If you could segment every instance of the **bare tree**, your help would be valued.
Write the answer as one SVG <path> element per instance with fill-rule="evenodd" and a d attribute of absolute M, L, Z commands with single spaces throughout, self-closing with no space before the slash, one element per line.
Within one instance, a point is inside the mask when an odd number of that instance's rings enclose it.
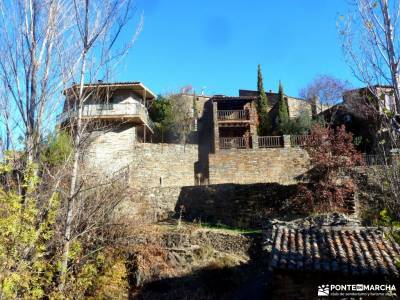
<path fill-rule="evenodd" d="M 379 99 L 379 96 L 374 88 L 377 85 L 387 85 L 393 88 L 393 92 L 395 101 L 395 113 L 400 112 L 400 94 L 399 90 L 400 86 L 399 78 L 400 44 L 398 41 L 398 37 L 400 26 L 399 20 L 400 12 L 400 5 L 399 1 L 391 0 L 351 0 L 352 10 L 349 15 L 345 17 L 341 17 L 339 28 L 342 39 L 342 44 L 345 56 L 355 76 L 369 87 L 371 92 Z"/>
<path fill-rule="evenodd" d="M 83 146 L 83 135 L 88 124 L 84 123 L 82 118 L 84 103 L 99 90 L 85 87 L 85 81 L 92 82 L 94 78 L 102 74 L 108 76 L 111 66 L 116 64 L 120 58 L 124 56 L 129 47 L 135 39 L 141 27 L 134 33 L 132 38 L 122 50 L 114 50 L 116 41 L 131 17 L 133 3 L 129 0 L 109 0 L 105 1 L 89 0 L 74 0 L 72 13 L 73 15 L 73 25 L 76 30 L 76 45 L 78 50 L 79 64 L 77 73 L 76 71 L 78 84 L 69 89 L 74 100 L 74 109 L 76 116 L 71 126 L 73 139 L 74 151 L 72 162 L 71 179 L 69 193 L 67 200 L 64 239 L 64 246 L 61 270 L 60 290 L 62 291 L 64 288 L 68 266 L 74 216 L 76 212 L 75 201 L 79 192 L 81 187 L 78 183 L 80 167 L 79 163 L 81 158 Z"/>
<path fill-rule="evenodd" d="M 354 74 L 359 80 L 367 85 L 369 93 L 366 98 L 380 123 L 378 132 L 379 140 L 379 145 L 376 150 L 381 156 L 379 160 L 383 162 L 384 166 L 379 181 L 382 186 L 382 190 L 391 194 L 386 199 L 384 205 L 396 220 L 400 219 L 400 176 L 398 168 L 398 154 L 389 152 L 394 148 L 399 148 L 400 122 L 399 118 L 400 108 L 400 81 L 399 74 L 400 52 L 400 43 L 398 38 L 400 33 L 400 2 L 396 0 L 351 0 L 352 9 L 349 15 L 340 17 L 339 30 L 342 40 L 342 46 L 346 59 Z"/>
<path fill-rule="evenodd" d="M 62 252 L 61 272 L 59 290 L 64 291 L 68 268 L 71 239 L 84 235 L 77 225 L 84 217 L 79 209 L 83 208 L 88 192 L 88 186 L 83 187 L 83 176 L 80 166 L 85 141 L 84 136 L 85 131 L 90 125 L 82 120 L 84 102 L 100 92 L 96 89 L 87 88 L 85 83 L 100 79 L 110 79 L 116 67 L 127 52 L 141 30 L 142 18 L 138 26 L 128 33 L 129 37 L 122 46 L 117 42 L 124 30 L 133 24 L 129 23 L 134 12 L 133 2 L 129 0 L 92 0 L 12 1 L 0 0 L 0 120 L 1 124 L 0 133 L 3 137 L 2 148 L 7 150 L 13 146 L 26 152 L 29 166 L 31 162 L 39 162 L 42 142 L 46 132 L 54 127 L 55 112 L 59 109 L 64 89 L 73 99 L 73 110 L 74 116 L 70 132 L 73 140 L 71 153 L 59 172 L 53 174 L 41 165 L 41 172 L 51 179 L 43 182 L 39 188 L 35 190 L 38 208 L 42 209 L 40 215 L 46 215 L 46 204 L 39 201 L 52 190 L 51 195 L 60 190 L 60 183 L 69 184 L 66 194 L 66 202 L 58 213 L 62 216 Z M 92 224 L 99 224 L 101 220 L 91 218 Z M 15 140 L 15 136 L 23 136 L 23 141 Z M 30 247 L 23 252 L 30 253 Z"/>
<path fill-rule="evenodd" d="M 327 108 L 329 108 L 338 103 L 342 100 L 343 93 L 350 89 L 350 84 L 348 81 L 339 79 L 334 77 L 330 75 L 320 75 L 316 77 L 315 76 L 314 80 L 305 87 L 300 90 L 300 97 L 304 98 L 313 103 L 318 113 L 322 111 Z"/>
<path fill-rule="evenodd" d="M 64 12 L 69 10 L 67 2 L 54 0 L 49 2 L 37 1 L 0 1 L 0 76 L 1 84 L 3 120 L 6 125 L 6 132 L 8 146 L 12 144 L 10 132 L 10 128 L 16 128 L 20 135 L 24 137 L 24 143 L 29 161 L 36 161 L 38 156 L 41 137 L 46 125 L 50 125 L 50 118 L 61 98 L 59 92 L 63 84 L 61 79 L 60 60 L 69 49 L 65 32 L 68 28 L 68 15 Z M 18 141 L 13 141 L 14 145 Z"/>

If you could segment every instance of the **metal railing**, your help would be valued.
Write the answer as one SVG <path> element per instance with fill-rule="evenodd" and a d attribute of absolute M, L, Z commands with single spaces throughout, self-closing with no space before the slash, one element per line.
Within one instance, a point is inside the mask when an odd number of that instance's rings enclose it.
<path fill-rule="evenodd" d="M 248 110 L 218 110 L 218 120 L 222 120 L 220 121 L 227 120 L 249 120 L 250 118 L 250 114 Z"/>
<path fill-rule="evenodd" d="M 300 147 L 304 146 L 307 140 L 308 136 L 309 135 L 290 135 L 290 140 L 292 148 L 293 147 Z"/>
<path fill-rule="evenodd" d="M 283 141 L 283 137 L 281 136 L 260 136 L 258 139 L 258 147 L 261 148 L 280 148 L 284 146 Z"/>
<path fill-rule="evenodd" d="M 219 140 L 219 145 L 220 149 L 246 149 L 251 148 L 251 140 L 250 138 L 238 137 L 221 137 Z"/>
<path fill-rule="evenodd" d="M 116 104 L 108 103 L 102 104 L 84 104 L 82 111 L 82 117 L 105 117 L 120 116 L 124 117 L 135 116 L 139 116 L 148 127 L 152 129 L 154 128 L 154 124 L 150 118 L 147 110 L 143 104 L 137 103 L 120 103 Z M 76 118 L 78 114 L 78 110 L 73 110 L 66 112 L 64 112 L 57 117 L 57 122 L 62 123 L 68 121 L 69 119 Z"/>

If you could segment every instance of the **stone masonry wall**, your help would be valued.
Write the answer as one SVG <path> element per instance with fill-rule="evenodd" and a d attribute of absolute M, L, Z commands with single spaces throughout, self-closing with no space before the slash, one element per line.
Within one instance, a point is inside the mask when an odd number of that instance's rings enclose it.
<path fill-rule="evenodd" d="M 132 151 L 134 147 L 136 138 L 136 127 L 129 124 L 124 124 L 108 130 L 97 131 L 93 131 L 86 137 L 88 146 L 86 150 L 84 159 L 85 163 L 97 173 L 104 175 L 108 175 L 118 171 L 119 170 L 129 164 L 132 159 Z"/>
<path fill-rule="evenodd" d="M 302 113 L 308 114 L 311 118 L 312 112 L 310 103 L 304 100 L 302 100 L 290 97 L 287 97 L 287 99 L 289 114 L 290 118 L 295 118 L 299 117 Z"/>
<path fill-rule="evenodd" d="M 246 184 L 272 182 L 277 182 L 281 184 L 291 184 L 296 182 L 296 178 L 306 172 L 309 166 L 309 160 L 306 151 L 299 148 L 279 148 L 238 150 L 232 149 L 219 151 L 214 154 L 203 155 L 203 161 L 198 161 L 201 156 L 198 145 L 162 144 L 142 143 L 136 142 L 136 127 L 128 124 L 122 124 L 121 126 L 104 131 L 94 131 L 90 133 L 84 159 L 85 164 L 93 169 L 93 174 L 101 177 L 114 175 L 128 166 L 123 172 L 129 172 L 129 182 L 132 187 L 137 188 L 165 187 L 176 186 L 192 186 L 199 183 L 198 173 L 202 172 L 209 180 L 205 179 L 201 183 L 218 184 L 232 183 L 239 184 Z M 204 170 L 200 170 L 202 165 Z"/>
<path fill-rule="evenodd" d="M 136 127 L 127 125 L 105 131 L 94 131 L 90 133 L 84 159 L 85 164 L 92 170 L 94 176 L 102 177 L 115 175 L 122 170 L 129 171 L 129 181 L 131 186 L 137 188 L 144 188 L 168 186 L 191 186 L 195 184 L 195 169 L 198 159 L 198 145 L 160 144 L 142 143 L 136 142 Z"/>
<path fill-rule="evenodd" d="M 272 148 L 268 149 L 242 150 L 224 150 L 214 154 L 209 154 L 209 184 L 233 183 L 240 184 L 247 184 L 267 182 L 277 182 L 281 184 L 291 184 L 297 182 L 297 177 L 305 173 L 309 167 L 309 157 L 305 150 L 298 148 Z"/>
<path fill-rule="evenodd" d="M 187 186 L 191 186 L 195 184 L 195 166 L 198 159 L 198 145 L 156 144 L 137 143 L 132 151 L 130 167 L 130 182 L 132 187 L 143 188 L 156 187 Z"/>
<path fill-rule="evenodd" d="M 157 187 L 142 189 L 130 189 L 127 198 L 119 205 L 118 216 L 130 222 L 149 223 L 167 219 L 172 216 L 178 217 L 182 208 L 182 217 L 189 221 L 197 220 L 202 222 L 219 223 L 236 227 L 259 227 L 266 216 L 275 217 L 283 215 L 289 219 L 293 212 L 288 201 L 297 191 L 296 185 L 282 185 L 275 183 L 265 183 L 263 184 L 224 184 L 204 186 L 166 187 Z"/>

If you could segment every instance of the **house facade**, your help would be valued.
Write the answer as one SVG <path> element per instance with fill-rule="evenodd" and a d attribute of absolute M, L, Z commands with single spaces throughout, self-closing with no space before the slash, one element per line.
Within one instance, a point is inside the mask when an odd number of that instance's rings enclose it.
<path fill-rule="evenodd" d="M 225 96 L 215 96 L 211 98 L 213 110 L 213 126 L 214 130 L 213 134 L 214 138 L 214 150 L 215 152 L 221 149 L 229 149 L 233 148 L 238 149 L 246 149 L 257 148 L 257 117 L 256 104 L 257 98 L 250 96 L 229 97 Z"/>
<path fill-rule="evenodd" d="M 253 95 L 226 96 L 180 95 L 187 104 L 183 109 L 189 110 L 194 120 L 191 134 L 194 138 L 187 141 L 185 145 L 158 143 L 152 143 L 153 123 L 149 116 L 148 111 L 156 97 L 146 86 L 139 82 L 99 83 L 84 85 L 84 102 L 81 116 L 85 126 L 84 140 L 86 149 L 82 152 L 84 165 L 93 169 L 96 176 L 112 176 L 120 170 L 129 167 L 131 180 L 139 187 L 148 187 L 183 186 L 204 184 L 273 182 L 292 183 L 308 169 L 308 157 L 304 150 L 299 148 L 288 136 L 258 137 L 257 132 L 258 119 L 256 107 L 259 98 L 253 90 Z M 77 95 L 80 86 L 74 85 L 64 92 L 66 97 L 63 111 L 59 118 L 59 126 L 73 132 L 78 113 Z M 303 105 L 311 112 L 310 105 L 304 100 L 288 100 L 290 113 L 293 118 Z M 277 99 L 277 94 L 271 95 L 271 99 Z M 273 107 L 277 105 L 277 101 L 273 100 Z M 289 105 L 295 101 L 297 105 Z"/>
<path fill-rule="evenodd" d="M 152 104 L 156 97 L 149 89 L 139 82 L 105 83 L 99 82 L 92 84 L 85 84 L 83 90 L 83 95 L 84 101 L 82 113 L 82 119 L 86 121 L 101 121 L 117 125 L 124 123 L 130 123 L 137 133 L 137 138 L 146 141 L 153 132 L 153 124 L 148 114 L 148 109 Z M 77 100 L 80 86 L 76 84 L 64 91 L 66 98 L 62 112 L 58 119 L 59 123 L 64 127 L 73 124 L 78 115 L 78 105 Z"/>
<path fill-rule="evenodd" d="M 214 153 L 225 149 L 250 149 L 284 147 L 284 138 L 280 136 L 259 137 L 257 133 L 258 119 L 257 108 L 257 104 L 259 97 L 259 91 L 239 90 L 239 96 L 233 97 L 220 95 L 214 96 L 209 100 L 212 107 L 212 124 L 213 146 L 212 148 Z M 303 99 L 288 96 L 284 95 L 286 102 L 287 100 L 289 117 L 293 119 L 297 118 L 303 114 L 305 114 L 311 117 L 313 113 L 313 104 Z M 272 127 L 277 127 L 277 120 L 279 105 L 279 94 L 271 91 L 267 93 L 269 109 L 269 117 Z"/>
<path fill-rule="evenodd" d="M 353 136 L 359 140 L 358 149 L 365 153 L 375 153 L 380 139 L 387 138 L 388 132 L 382 129 L 383 120 L 388 116 L 396 114 L 396 110 L 393 90 L 390 86 L 385 86 L 375 85 L 377 86 L 366 87 L 355 89 L 348 91 L 343 94 L 343 102 L 335 105 L 322 112 L 325 120 L 334 126 L 345 125 L 347 130 L 353 133 Z M 389 150 L 392 146 L 387 143 L 385 145 Z M 398 124 L 393 124 L 394 128 Z"/>
<path fill-rule="evenodd" d="M 82 118 L 85 129 L 83 138 L 86 142 L 85 163 L 98 169 L 107 169 L 111 172 L 116 171 L 129 163 L 129 158 L 135 144 L 150 142 L 154 131 L 154 125 L 148 114 L 148 110 L 157 96 L 141 82 L 130 82 L 108 83 L 99 82 L 91 84 L 85 84 L 83 90 L 83 96 L 84 102 L 82 110 Z M 78 100 L 79 86 L 74 85 L 64 91 L 66 97 L 62 113 L 58 118 L 59 126 L 64 129 L 73 133 L 74 128 L 78 115 Z"/>

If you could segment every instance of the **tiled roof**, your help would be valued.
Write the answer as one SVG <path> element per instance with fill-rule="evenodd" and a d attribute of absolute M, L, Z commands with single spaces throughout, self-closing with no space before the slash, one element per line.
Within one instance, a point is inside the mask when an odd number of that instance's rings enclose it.
<path fill-rule="evenodd" d="M 270 268 L 274 269 L 335 272 L 354 275 L 359 274 L 379 274 L 399 277 L 399 271 L 396 266 L 396 262 L 400 257 L 400 246 L 385 234 L 383 229 L 369 227 L 349 226 L 326 226 L 303 228 L 298 228 L 281 225 L 273 225 L 268 231 L 267 243 L 270 242 Z"/>
<path fill-rule="evenodd" d="M 155 98 L 157 97 L 154 93 L 141 82 L 137 81 L 117 82 L 108 82 L 98 81 L 96 82 L 90 83 L 86 83 L 83 85 L 85 88 L 104 87 L 125 88 L 133 88 L 138 87 L 143 90 L 146 90 L 147 94 Z M 70 87 L 64 90 L 64 94 L 68 91 L 72 89 L 78 89 L 80 85 L 76 83 L 73 83 Z"/>

